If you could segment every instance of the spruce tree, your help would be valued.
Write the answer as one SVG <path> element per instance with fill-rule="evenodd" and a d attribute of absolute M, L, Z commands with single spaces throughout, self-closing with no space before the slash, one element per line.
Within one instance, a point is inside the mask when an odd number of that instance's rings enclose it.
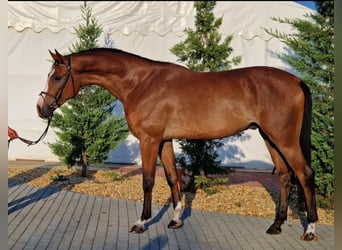
<path fill-rule="evenodd" d="M 296 72 L 311 89 L 313 102 L 312 123 L 312 166 L 315 171 L 315 179 L 318 193 L 326 197 L 332 197 L 334 192 L 334 1 L 317 1 L 316 4 L 318 11 L 317 13 L 306 15 L 307 19 L 303 19 L 273 18 L 273 20 L 290 25 L 294 31 L 291 35 L 275 30 L 264 28 L 267 32 L 285 44 L 291 49 L 291 53 L 285 53 L 277 55 L 292 67 Z"/>
<path fill-rule="evenodd" d="M 116 98 L 103 88 L 96 86 L 88 86 L 81 89 L 77 96 L 70 100 L 60 108 L 60 112 L 56 112 L 51 123 L 51 127 L 58 128 L 55 132 L 58 138 L 55 143 L 49 143 L 49 147 L 51 148 L 53 153 L 57 155 L 62 162 L 69 167 L 76 164 L 82 166 L 81 176 L 86 178 L 87 172 L 87 168 L 90 163 L 96 165 L 104 163 L 108 157 L 108 153 L 116 147 L 127 137 L 128 129 L 125 119 L 113 116 Z M 88 6 L 86 2 L 81 7 L 82 17 L 86 24 L 80 24 L 75 30 L 79 40 L 70 47 L 70 53 L 75 53 L 84 50 L 98 47 L 97 42 L 102 32 L 102 28 L 98 23 L 96 18 L 92 16 L 92 8 Z M 113 44 L 107 37 L 106 44 Z"/>
<path fill-rule="evenodd" d="M 221 17 L 216 19 L 213 13 L 216 1 L 197 1 L 193 3 L 196 10 L 195 23 L 195 30 L 188 28 L 184 29 L 188 37 L 183 41 L 173 46 L 170 51 L 177 56 L 179 61 L 185 63 L 187 67 L 195 71 L 207 72 L 227 70 L 241 61 L 241 56 L 233 57 L 231 61 L 228 58 L 233 51 L 230 45 L 233 36 L 229 34 L 221 43 L 222 37 L 219 31 L 223 18 Z M 184 168 L 190 170 L 193 174 L 192 183 L 194 180 L 194 176 L 201 174 L 206 175 L 210 173 L 219 173 L 226 170 L 220 168 L 220 161 L 216 159 L 218 156 L 215 150 L 223 144 L 220 140 L 181 140 L 180 145 L 182 152 L 177 158 L 177 162 Z"/>

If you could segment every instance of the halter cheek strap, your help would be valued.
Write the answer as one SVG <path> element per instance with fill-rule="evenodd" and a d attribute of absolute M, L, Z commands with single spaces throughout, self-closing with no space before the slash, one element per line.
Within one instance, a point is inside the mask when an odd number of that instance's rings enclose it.
<path fill-rule="evenodd" d="M 76 94 L 73 76 L 72 77 L 71 70 L 71 60 L 69 55 L 68 57 L 68 64 L 69 65 L 56 63 L 56 65 L 66 67 L 68 70 L 64 81 L 61 87 L 56 95 L 54 95 L 44 91 L 41 91 L 39 95 L 45 100 L 44 95 L 53 98 L 54 100 L 50 105 L 49 107 L 52 109 L 57 108 L 55 107 L 60 107 L 61 105 L 59 102 L 69 79 L 71 77 L 72 84 L 74 95 Z"/>
<path fill-rule="evenodd" d="M 68 63 L 69 65 L 62 64 L 58 64 L 59 66 L 63 66 L 67 67 L 68 71 L 64 81 L 57 95 L 53 95 L 47 92 L 43 91 L 41 91 L 39 95 L 45 100 L 44 96 L 48 96 L 53 98 L 55 100 L 50 104 L 50 108 L 55 108 L 55 106 L 60 107 L 61 105 L 59 102 L 65 88 L 70 77 L 71 77 L 74 94 L 76 94 L 73 77 L 71 73 L 71 60 L 69 55 L 68 58 Z M 48 131 L 48 129 L 52 120 L 53 114 L 53 112 L 50 117 L 49 116 L 47 126 L 46 128 L 40 137 L 35 141 L 28 140 L 19 136 L 18 135 L 14 130 L 12 130 L 16 133 L 12 135 L 8 141 L 8 148 L 10 143 L 13 139 L 18 139 L 22 141 L 28 145 L 28 146 L 37 144 L 39 142 L 45 137 Z M 10 127 L 9 130 L 10 132 Z"/>

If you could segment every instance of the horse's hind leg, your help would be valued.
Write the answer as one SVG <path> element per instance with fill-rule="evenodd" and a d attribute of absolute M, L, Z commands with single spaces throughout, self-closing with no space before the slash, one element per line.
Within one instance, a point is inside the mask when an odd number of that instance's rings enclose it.
<path fill-rule="evenodd" d="M 318 217 L 316 207 L 315 190 L 314 177 L 314 173 L 311 167 L 306 166 L 303 174 L 299 180 L 304 190 L 305 198 L 305 202 L 307 210 L 307 219 L 308 225 L 306 231 L 302 236 L 301 239 L 307 241 L 315 241 L 317 240 L 317 236 L 315 234 L 315 227 L 317 220 L 318 222 Z"/>
<path fill-rule="evenodd" d="M 179 190 L 178 187 L 177 183 L 178 183 L 175 159 L 173 148 L 171 139 L 170 141 L 166 141 L 162 142 L 160 148 L 159 153 L 161 161 L 163 165 L 168 184 L 171 190 L 171 193 L 173 202 L 174 214 L 172 221 L 169 223 L 168 228 L 172 228 L 175 229 L 179 228 L 183 225 L 180 219 L 180 214 L 182 207 Z"/>
<path fill-rule="evenodd" d="M 269 142 L 270 141 L 265 140 L 268 149 L 278 174 L 280 186 L 280 192 L 279 203 L 277 208 L 275 220 L 273 224 L 269 228 L 266 232 L 269 234 L 280 234 L 282 230 L 281 231 L 281 226 L 287 218 L 288 205 L 289 199 L 290 184 L 292 175 L 292 171 L 289 169 L 279 153 Z"/>
<path fill-rule="evenodd" d="M 303 189 L 305 197 L 305 201 L 307 213 L 307 218 L 308 226 L 306 231 L 300 239 L 307 241 L 316 241 L 317 237 L 315 234 L 315 225 L 318 219 L 316 207 L 315 191 L 314 172 L 312 168 L 307 164 L 303 157 L 299 157 L 299 155 L 289 159 L 289 163 L 292 167 Z M 302 152 L 297 150 L 294 152 Z M 301 153 L 298 154 L 302 155 Z"/>
<path fill-rule="evenodd" d="M 318 219 L 316 207 L 315 193 L 314 172 L 310 166 L 307 163 L 302 152 L 299 142 L 290 143 L 287 141 L 288 144 L 284 144 L 280 143 L 277 145 L 279 150 L 282 154 L 288 164 L 296 175 L 303 189 L 305 197 L 305 201 L 307 213 L 307 218 L 308 226 L 306 231 L 300 239 L 307 241 L 313 241 L 317 240 L 317 236 L 315 234 L 315 223 Z"/>

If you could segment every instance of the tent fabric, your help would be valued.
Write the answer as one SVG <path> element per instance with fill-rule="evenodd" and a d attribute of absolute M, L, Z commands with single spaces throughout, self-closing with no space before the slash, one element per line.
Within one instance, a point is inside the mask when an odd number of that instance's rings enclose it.
<path fill-rule="evenodd" d="M 161 36 L 165 36 L 168 32 L 173 32 L 181 36 L 186 25 L 190 22 L 190 17 L 194 15 L 193 2 L 156 2 L 146 1 L 118 2 L 109 1 L 105 2 L 93 2 L 89 1 L 88 5 L 93 7 L 93 13 L 98 19 L 102 26 L 111 27 L 114 31 L 119 31 L 126 35 L 130 35 L 134 32 L 144 35 L 154 32 Z M 66 28 L 69 32 L 75 33 L 74 24 L 83 21 L 80 12 L 80 6 L 83 2 L 71 1 L 67 2 L 51 1 L 49 2 L 30 2 L 22 9 L 22 3 L 14 3 L 9 6 L 9 26 L 14 28 L 19 31 L 29 28 L 36 32 L 40 32 L 45 29 L 50 29 L 53 33 L 57 33 Z"/>
<path fill-rule="evenodd" d="M 127 36 L 136 33 L 145 36 L 151 33 L 155 33 L 159 36 L 164 36 L 171 32 L 179 37 L 184 36 L 184 29 L 194 27 L 194 17 L 196 12 L 191 1 L 168 1 L 164 2 L 144 1 L 133 1 L 129 2 L 111 1 L 93 2 L 89 0 L 88 5 L 93 7 L 93 15 L 96 16 L 102 26 L 116 32 L 118 31 Z M 223 27 L 229 27 L 229 29 L 222 28 L 223 35 L 231 34 L 242 36 L 247 40 L 257 37 L 265 41 L 271 39 L 271 36 L 264 31 L 261 27 L 271 27 L 275 25 L 269 17 L 284 17 L 293 18 L 302 17 L 303 13 L 309 12 L 307 8 L 293 2 L 276 2 L 262 1 L 258 2 L 238 1 L 218 2 L 214 12 L 217 17 L 223 17 Z M 33 1 L 24 3 L 15 1 L 9 3 L 8 10 L 8 27 L 13 28 L 19 32 L 25 29 L 31 29 L 35 32 L 38 33 L 45 29 L 49 29 L 52 33 L 57 33 L 64 29 L 75 34 L 75 24 L 81 23 L 82 19 L 79 6 L 83 3 L 79 1 L 70 1 L 66 2 L 58 1 L 38 2 Z M 283 25 L 282 30 L 286 29 L 287 25 Z M 281 26 L 278 22 L 277 27 Z"/>
<path fill-rule="evenodd" d="M 68 53 L 70 47 L 77 39 L 74 28 L 82 21 L 80 6 L 84 1 L 72 1 L 68 2 L 60 1 L 36 2 L 9 1 L 8 6 L 8 125 L 15 129 L 23 137 L 29 139 L 37 139 L 45 128 L 46 123 L 38 118 L 35 107 L 39 92 L 44 88 L 46 78 L 51 66 L 51 60 L 48 51 L 56 49 L 62 53 Z M 184 28 L 194 28 L 194 17 L 196 13 L 192 2 L 185 1 L 155 2 L 143 1 L 119 2 L 91 1 L 87 4 L 93 8 L 93 14 L 97 19 L 104 31 L 98 42 L 99 46 L 107 46 L 104 39 L 108 34 L 117 48 L 145 57 L 156 60 L 178 63 L 177 58 L 170 52 L 170 48 L 186 38 Z M 286 25 L 273 21 L 270 17 L 305 18 L 304 15 L 313 11 L 292 1 L 270 2 L 218 1 L 214 9 L 215 17 L 223 17 L 223 21 L 220 31 L 223 37 L 234 35 L 231 45 L 234 50 L 232 56 L 242 55 L 242 61 L 237 67 L 260 65 L 272 66 L 291 71 L 275 54 L 287 52 L 283 44 L 266 33 L 263 28 L 269 28 L 287 33 L 294 32 Z M 272 167 L 272 163 L 263 141 L 258 132 L 247 130 L 241 138 L 231 137 L 225 139 L 225 144 L 218 152 L 223 165 L 253 167 Z M 18 141 L 13 141 L 8 152 L 9 159 L 42 159 L 48 161 L 59 160 L 54 156 L 46 143 L 57 140 L 51 128 L 48 134 L 42 143 L 29 147 Z M 109 162 L 140 163 L 139 143 L 131 134 L 117 149 L 109 154 Z M 116 110 L 117 114 L 123 114 L 123 107 L 119 104 Z M 176 153 L 180 152 L 176 142 L 175 149 Z"/>

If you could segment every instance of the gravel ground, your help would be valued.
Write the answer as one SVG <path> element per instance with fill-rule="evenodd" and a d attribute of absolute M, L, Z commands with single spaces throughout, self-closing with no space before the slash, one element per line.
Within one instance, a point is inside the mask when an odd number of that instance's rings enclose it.
<path fill-rule="evenodd" d="M 49 186 L 80 193 L 139 201 L 143 201 L 142 178 L 141 174 L 130 176 L 124 176 L 119 173 L 112 170 L 102 170 L 94 171 L 88 170 L 88 177 L 82 179 L 78 170 L 59 167 L 50 169 L 44 168 L 8 167 L 8 179 L 39 187 L 44 187 Z M 195 194 L 191 193 L 182 193 L 182 202 L 184 206 L 190 206 L 194 209 L 198 209 L 210 211 L 221 211 L 227 213 L 272 218 L 275 216 L 275 206 L 278 202 L 278 192 L 269 191 L 261 187 L 253 187 L 238 185 L 231 185 L 227 184 L 214 186 L 220 191 L 210 195 L 199 188 Z M 153 203 L 164 204 L 170 202 L 170 191 L 167 185 L 165 178 L 157 176 L 153 192 Z M 297 221 L 305 217 L 303 213 L 298 212 L 296 201 L 292 193 L 290 203 L 288 214 L 288 220 Z M 322 209 L 318 208 L 319 224 L 334 224 L 334 211 Z"/>

